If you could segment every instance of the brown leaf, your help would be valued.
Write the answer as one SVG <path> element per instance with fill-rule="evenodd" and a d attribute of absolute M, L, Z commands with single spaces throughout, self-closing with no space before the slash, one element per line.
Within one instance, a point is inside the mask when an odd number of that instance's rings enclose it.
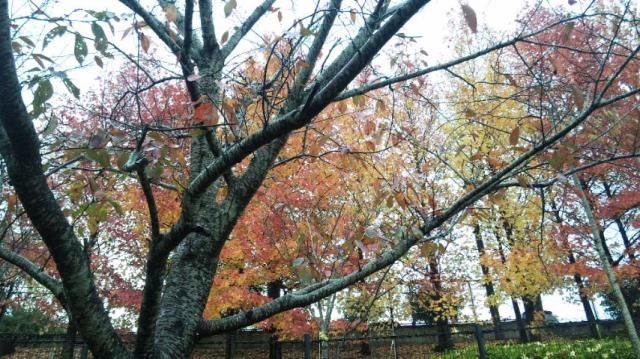
<path fill-rule="evenodd" d="M 570 39 L 572 32 L 575 26 L 575 23 L 573 22 L 568 22 L 564 27 L 561 36 L 562 43 L 567 43 Z"/>
<path fill-rule="evenodd" d="M 175 23 L 177 18 L 177 10 L 175 6 L 174 5 L 170 5 L 164 8 L 166 18 L 168 22 L 171 22 Z"/>
<path fill-rule="evenodd" d="M 582 111 L 584 104 L 585 100 L 584 96 L 582 92 L 576 85 L 571 85 L 571 89 L 573 96 L 574 102 L 580 111 L 581 109 Z"/>
<path fill-rule="evenodd" d="M 229 36 L 229 32 L 227 31 L 225 31 L 222 36 L 220 42 L 222 44 L 226 43 L 226 40 L 227 42 Z"/>
<path fill-rule="evenodd" d="M 141 45 L 145 53 L 149 53 L 148 52 L 150 45 L 150 41 L 148 37 L 143 33 L 141 31 L 140 36 Z"/>
<path fill-rule="evenodd" d="M 520 132 L 520 130 L 518 126 L 517 126 L 515 127 L 514 127 L 510 134 L 509 138 L 509 142 L 511 146 L 516 146 L 519 140 Z"/>
<path fill-rule="evenodd" d="M 355 23 L 356 21 L 356 13 L 355 9 L 351 9 L 350 12 L 350 16 L 352 23 Z"/>
<path fill-rule="evenodd" d="M 464 17 L 467 24 L 473 33 L 477 33 L 477 19 L 475 11 L 468 5 L 464 4 L 461 5 Z"/>

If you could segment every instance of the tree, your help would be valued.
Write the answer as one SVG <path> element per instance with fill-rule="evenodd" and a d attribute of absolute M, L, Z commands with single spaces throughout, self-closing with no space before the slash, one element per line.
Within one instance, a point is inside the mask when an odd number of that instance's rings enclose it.
<path fill-rule="evenodd" d="M 578 84 L 594 95 L 584 99 L 574 90 L 573 100 L 580 105 L 554 117 L 552 127 L 541 117 L 522 116 L 510 128 L 542 126 L 527 135 L 527 145 L 504 148 L 488 157 L 484 172 L 468 187 L 446 171 L 440 154 L 425 146 L 430 138 L 447 138 L 436 131 L 442 118 L 432 118 L 425 127 L 417 116 L 439 113 L 422 98 L 429 95 L 423 75 L 442 70 L 454 71 L 456 66 L 507 47 L 516 47 L 533 36 L 574 20 L 601 15 L 592 9 L 524 31 L 504 42 L 491 44 L 443 64 L 428 67 L 403 55 L 388 76 L 377 62 L 383 46 L 397 36 L 403 44 L 412 40 L 398 31 L 430 1 L 408 0 L 395 4 L 384 0 L 347 5 L 338 0 L 319 3 L 310 15 L 295 21 L 290 29 L 279 34 L 266 34 L 260 38 L 260 56 L 240 57 L 239 64 L 233 61 L 258 21 L 266 16 L 284 17 L 271 0 L 263 1 L 235 28 L 216 37 L 221 30 L 214 12 L 236 17 L 237 1 L 227 0 L 221 10 L 209 0 L 183 2 L 159 1 L 159 7 L 146 6 L 135 0 L 121 0 L 134 24 L 124 34 L 135 34 L 140 54 L 158 50 L 150 44 L 158 42 L 177 61 L 172 70 L 156 78 L 163 64 L 159 55 L 147 62 L 134 60 L 135 85 L 124 94 L 116 109 L 94 108 L 97 121 L 61 140 L 45 141 L 54 123 L 53 86 L 59 80 L 74 97 L 79 91 L 68 77 L 41 65 L 29 80 L 18 78 L 15 56 L 34 41 L 19 34 L 21 18 L 11 19 L 7 0 L 0 0 L 0 151 L 18 200 L 56 265 L 48 273 L 32 261 L 13 252 L 0 255 L 53 292 L 96 357 L 188 357 L 198 338 L 255 324 L 290 309 L 306 306 L 340 291 L 393 264 L 415 247 L 446 235 L 470 205 L 503 186 L 512 186 L 517 176 L 531 165 L 544 164 L 546 151 L 605 108 L 634 99 L 640 91 L 637 84 L 621 85 L 620 78 L 635 63 L 640 46 L 616 47 L 617 34 L 602 34 L 616 51 L 606 79 Z M 339 148 L 346 153 L 364 145 L 372 153 L 382 141 L 392 142 L 394 150 L 378 157 L 382 171 L 370 190 L 380 204 L 385 199 L 394 214 L 362 231 L 368 242 L 345 247 L 354 264 L 344 271 L 299 288 L 268 302 L 212 320 L 202 319 L 213 286 L 218 277 L 221 257 L 248 206 L 292 142 L 322 123 L 334 121 L 330 113 L 334 105 L 339 112 L 351 111 L 363 134 L 352 146 Z M 100 283 L 93 274 L 92 249 L 106 239 L 100 229 L 109 219 L 108 208 L 119 206 L 104 190 L 125 191 L 135 184 L 130 178 L 136 178 L 147 212 L 142 252 L 145 256 L 135 350 L 131 354 L 122 343 L 105 308 Z M 74 39 L 74 56 L 81 65 L 87 59 L 89 40 L 96 49 L 95 62 L 99 65 L 116 50 L 124 53 L 103 29 L 120 18 L 107 11 L 86 11 L 89 21 L 79 21 L 75 30 L 72 17 L 47 17 L 39 7 L 29 18 L 55 25 L 41 40 L 44 46 L 63 35 Z M 167 112 L 160 118 L 139 95 L 168 81 L 183 80 L 186 114 Z M 545 108 L 571 97 L 569 87 L 562 87 L 547 98 L 518 97 L 517 86 L 507 95 Z M 384 162 L 386 156 L 404 160 L 424 153 L 415 172 Z M 466 4 L 462 9 L 470 32 L 478 32 L 476 14 Z M 66 144 L 83 144 L 82 158 L 65 158 Z M 354 32 L 349 41 L 339 41 L 339 22 Z M 633 13 L 614 13 L 627 28 L 634 20 Z M 71 189 L 91 196 L 88 204 L 74 197 Z M 524 73 L 516 81 L 538 81 L 537 74 Z M 51 58 L 33 52 L 31 58 L 39 65 Z M 388 137 L 370 135 L 372 127 L 388 130 Z M 61 178 L 67 178 L 68 193 L 56 191 Z M 33 101 L 28 106 L 22 96 L 33 88 Z M 122 101 L 129 103 L 134 112 L 118 111 Z M 81 24 L 89 22 L 91 34 L 84 36 Z M 429 163 L 443 172 L 437 173 L 421 165 Z M 537 87 L 523 85 L 525 95 Z M 377 89 L 381 99 L 368 100 Z M 99 179 L 85 177 L 88 172 L 99 174 Z M 188 146 L 188 154 L 172 146 Z M 141 218 L 136 214 L 124 213 L 124 218 Z M 356 159 L 343 164 L 355 169 Z M 401 220 L 396 224 L 388 220 L 396 215 Z M 309 156 L 303 145 L 299 156 Z M 89 183 L 78 187 L 80 177 Z M 406 172 L 417 175 L 407 181 Z"/>

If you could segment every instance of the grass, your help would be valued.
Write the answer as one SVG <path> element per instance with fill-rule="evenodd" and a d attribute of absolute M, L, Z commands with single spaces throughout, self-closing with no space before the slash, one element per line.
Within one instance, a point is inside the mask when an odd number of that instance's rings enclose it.
<path fill-rule="evenodd" d="M 487 345 L 488 358 L 494 359 L 512 359 L 516 358 L 525 359 L 570 358 L 582 358 L 586 359 L 599 358 L 624 359 L 629 358 L 635 358 L 631 344 L 629 340 L 624 339 L 612 338 L 614 339 L 565 341 L 535 342 L 523 344 L 491 344 Z M 474 346 L 463 349 L 450 352 L 442 355 L 441 358 L 449 359 L 458 358 L 478 358 L 477 347 Z"/>

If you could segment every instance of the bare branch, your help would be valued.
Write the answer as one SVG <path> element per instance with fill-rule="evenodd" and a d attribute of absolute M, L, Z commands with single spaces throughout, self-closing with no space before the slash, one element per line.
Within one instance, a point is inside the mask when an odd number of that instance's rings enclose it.
<path fill-rule="evenodd" d="M 257 22 L 269 9 L 276 0 L 265 0 L 263 3 L 256 7 L 256 8 L 253 12 L 243 23 L 229 39 L 226 44 L 222 48 L 222 57 L 226 59 L 239 43 L 242 38 L 246 35 Z"/>

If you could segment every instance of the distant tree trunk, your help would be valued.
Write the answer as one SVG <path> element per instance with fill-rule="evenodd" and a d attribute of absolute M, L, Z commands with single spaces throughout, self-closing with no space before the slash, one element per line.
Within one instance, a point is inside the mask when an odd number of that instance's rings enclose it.
<path fill-rule="evenodd" d="M 579 179 L 575 172 L 575 168 L 572 168 L 573 171 L 572 178 L 576 187 L 579 191 L 581 203 L 592 231 L 593 239 L 598 256 L 608 279 L 620 310 L 630 339 L 634 348 L 636 358 L 640 359 L 640 339 L 625 299 L 619 285 L 611 264 L 607 257 L 604 246 L 604 238 L 601 227 L 597 223 L 592 210 L 591 204 L 585 193 L 585 185 Z"/>
<path fill-rule="evenodd" d="M 624 246 L 630 261 L 635 261 L 635 254 L 631 247 L 631 242 L 629 238 L 628 234 L 620 217 L 621 216 L 616 216 L 614 219 Z M 613 196 L 609 183 L 604 180 L 603 184 L 605 191 L 605 193 L 610 200 Z"/>
<path fill-rule="evenodd" d="M 444 351 L 453 347 L 453 344 L 451 340 L 451 330 L 447 316 L 437 316 L 436 325 L 438 332 L 438 343 L 436 347 L 436 351 Z M 429 264 L 429 278 L 433 286 L 435 294 L 435 299 L 438 300 L 441 298 L 442 286 L 440 275 L 435 258 L 431 257 Z"/>
<path fill-rule="evenodd" d="M 526 322 L 529 323 L 533 322 L 537 313 L 543 313 L 543 309 L 541 297 L 538 293 L 534 298 L 524 297 L 522 298 L 523 300 L 525 311 Z"/>
<path fill-rule="evenodd" d="M 283 284 L 281 280 L 275 280 L 267 284 L 267 293 L 268 297 L 272 300 L 276 299 L 280 297 Z M 277 359 L 281 358 L 281 345 L 278 339 L 278 335 L 272 332 L 270 339 L 270 359 Z M 275 331 L 275 329 L 273 328 L 270 330 Z"/>
<path fill-rule="evenodd" d="M 596 325 L 595 316 L 594 314 L 588 298 L 584 292 L 585 286 L 581 275 L 577 271 L 574 275 L 574 280 L 578 289 L 578 294 L 584 310 L 587 321 L 590 325 L 590 330 L 591 334 L 594 338 L 598 338 L 599 334 Z M 568 255 L 568 259 L 570 264 L 575 264 L 576 262 L 575 257 L 572 251 L 569 251 Z"/>
<path fill-rule="evenodd" d="M 500 316 L 498 306 L 493 303 L 489 304 L 489 309 L 494 329 L 496 339 L 501 339 L 503 338 L 500 322 Z M 483 276 L 482 280 L 486 293 L 487 299 L 489 299 L 495 295 L 493 283 L 490 278 L 489 268 L 487 267 L 481 262 L 481 269 Z M 479 224 L 474 225 L 474 233 L 478 252 L 481 260 L 485 254 L 485 249 Z"/>
<path fill-rule="evenodd" d="M 597 338 L 599 335 L 596 325 L 594 314 L 588 298 L 584 291 L 585 287 L 582 276 L 578 272 L 574 272 L 574 281 L 578 289 L 578 294 L 584 310 L 586 318 L 590 326 L 590 330 L 593 337 Z M 563 224 L 563 220 L 557 207 L 554 201 L 551 201 L 552 211 L 555 221 L 559 225 Z M 567 257 L 570 264 L 574 265 L 576 262 L 575 256 L 569 244 L 567 242 L 565 245 L 567 252 Z"/>

